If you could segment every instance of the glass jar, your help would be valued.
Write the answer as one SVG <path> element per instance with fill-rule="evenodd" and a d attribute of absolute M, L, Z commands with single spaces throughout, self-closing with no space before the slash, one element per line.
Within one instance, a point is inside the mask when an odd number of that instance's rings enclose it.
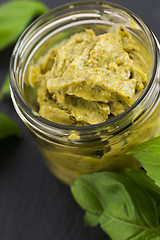
<path fill-rule="evenodd" d="M 66 183 L 70 184 L 73 180 L 83 174 L 106 170 L 119 171 L 123 168 L 138 168 L 140 164 L 132 157 L 125 154 L 135 146 L 160 134 L 160 99 L 159 95 L 160 91 L 159 80 L 159 45 L 154 35 L 142 20 L 133 13 L 126 9 L 116 5 L 104 2 L 75 2 L 50 11 L 39 18 L 27 28 L 18 41 L 13 52 L 10 65 L 11 93 L 14 106 L 19 116 L 31 132 L 40 150 L 44 156 L 46 163 L 53 174 Z M 135 103 L 123 113 L 103 123 L 89 126 L 82 126 L 78 127 L 63 125 L 51 122 L 41 117 L 37 112 L 38 106 L 36 96 L 36 89 L 27 84 L 28 72 L 28 66 L 34 62 L 52 46 L 61 42 L 76 32 L 80 32 L 87 28 L 93 29 L 96 34 L 106 33 L 108 28 L 116 25 L 122 25 L 137 39 L 141 42 L 148 53 L 150 57 L 148 64 L 148 68 L 150 68 L 150 79 L 148 84 L 143 93 Z"/>

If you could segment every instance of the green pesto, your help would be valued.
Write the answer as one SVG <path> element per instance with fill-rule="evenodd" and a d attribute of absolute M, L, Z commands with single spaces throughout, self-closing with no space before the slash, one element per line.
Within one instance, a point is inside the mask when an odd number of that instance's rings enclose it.
<path fill-rule="evenodd" d="M 149 75 L 145 61 L 141 53 L 141 45 L 122 27 L 118 27 L 116 33 L 110 32 L 96 36 L 94 32 L 90 29 L 86 29 L 86 31 L 74 34 L 70 38 L 57 46 L 54 46 L 45 56 L 41 57 L 37 63 L 30 66 L 29 75 L 29 85 L 38 87 L 38 92 L 39 114 L 43 117 L 49 120 L 57 123 L 75 126 L 95 124 L 101 123 L 112 117 L 116 116 L 122 113 L 133 104 L 142 93 L 148 82 Z"/>

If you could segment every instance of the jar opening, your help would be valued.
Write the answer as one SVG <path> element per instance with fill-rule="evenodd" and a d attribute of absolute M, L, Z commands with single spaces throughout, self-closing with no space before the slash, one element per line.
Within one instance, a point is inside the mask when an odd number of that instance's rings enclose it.
<path fill-rule="evenodd" d="M 155 38 L 150 30 L 142 20 L 130 11 L 118 5 L 102 2 L 76 2 L 50 11 L 39 18 L 33 23 L 27 29 L 20 38 L 15 47 L 11 60 L 10 67 L 11 91 L 13 102 L 19 106 L 21 110 L 21 114 L 30 121 L 44 127 L 52 130 L 52 129 L 84 131 L 89 130 L 100 129 L 104 127 L 110 127 L 112 124 L 115 127 L 120 126 L 125 117 L 125 125 L 127 126 L 131 124 L 132 111 L 136 109 L 141 102 L 146 101 L 146 97 L 153 85 L 157 69 L 157 54 Z M 72 35 L 76 31 L 80 31 L 90 25 L 97 32 L 104 32 L 107 27 L 113 24 L 120 24 L 124 25 L 134 34 L 149 47 L 152 57 L 152 68 L 149 82 L 141 95 L 134 104 L 125 111 L 119 115 L 99 124 L 95 124 L 87 126 L 76 126 L 64 125 L 52 122 L 38 115 L 36 111 L 30 107 L 34 101 L 36 100 L 32 96 L 30 106 L 26 102 L 24 95 L 24 82 L 25 76 L 29 62 L 34 60 L 38 58 L 40 50 L 42 50 L 42 46 L 47 43 L 47 50 L 50 47 L 53 35 L 57 42 L 64 40 L 64 33 L 67 38 Z M 29 87 L 30 95 L 34 96 L 34 90 Z M 88 7 L 86 10 L 86 4 Z"/>

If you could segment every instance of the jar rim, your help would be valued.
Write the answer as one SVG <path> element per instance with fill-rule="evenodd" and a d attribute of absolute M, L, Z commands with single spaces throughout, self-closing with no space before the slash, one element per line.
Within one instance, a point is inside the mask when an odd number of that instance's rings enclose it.
<path fill-rule="evenodd" d="M 74 2 L 68 3 L 52 9 L 38 18 L 32 23 L 26 29 L 20 37 L 15 46 L 10 62 L 10 86 L 12 99 L 14 100 L 14 94 L 21 103 L 27 114 L 33 122 L 39 123 L 39 125 L 47 127 L 51 130 L 55 129 L 60 130 L 74 130 L 78 131 L 99 129 L 109 125 L 121 119 L 127 114 L 137 107 L 138 105 L 144 98 L 151 87 L 154 81 L 156 73 L 157 59 L 158 54 L 156 48 L 157 44 L 154 35 L 150 29 L 143 20 L 134 13 L 128 9 L 118 4 L 108 2 L 104 1 L 90 1 L 86 2 L 82 1 L 77 1 L 79 2 Z M 122 113 L 117 116 L 107 120 L 107 121 L 97 124 L 90 125 L 86 126 L 75 126 L 65 125 L 50 121 L 44 118 L 37 114 L 37 115 L 33 114 L 33 110 L 29 107 L 25 101 L 20 91 L 14 74 L 12 70 L 12 66 L 14 65 L 16 52 L 17 53 L 18 46 L 22 43 L 23 39 L 36 23 L 38 23 L 45 18 L 49 17 L 52 13 L 59 12 L 68 8 L 73 5 L 75 7 L 88 5 L 88 4 L 97 6 L 98 5 L 102 5 L 120 10 L 122 12 L 126 13 L 131 16 L 134 20 L 144 31 L 150 43 L 153 57 L 152 61 L 153 61 L 151 74 L 147 85 L 140 97 L 126 110 Z"/>

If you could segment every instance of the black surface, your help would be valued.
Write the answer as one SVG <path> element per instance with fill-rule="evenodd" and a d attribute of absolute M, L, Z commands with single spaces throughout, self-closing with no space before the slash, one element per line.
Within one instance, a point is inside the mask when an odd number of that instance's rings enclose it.
<path fill-rule="evenodd" d="M 21 127 L 22 136 L 22 140 L 10 139 L 0 143 L 0 240 L 100 240 L 109 239 L 101 230 L 99 227 L 95 228 L 85 228 L 83 222 L 83 211 L 80 209 L 71 196 L 69 188 L 52 176 L 44 164 L 43 160 L 34 143 L 28 131 L 15 112 L 10 99 L 5 99 L 0 105 L 0 111 L 9 114 L 17 123 Z M 117 0 L 112 2 L 120 4 L 130 9 L 142 18 L 154 32 L 158 39 L 160 39 L 160 29 L 159 25 L 160 21 L 160 0 L 131 0 Z M 8 70 L 9 60 L 12 49 L 12 47 L 0 53 L 0 86 Z M 51 8 L 52 8 L 70 1 L 58 0 L 42 0 Z M 0 0 L 0 4 L 5 1 Z"/>

